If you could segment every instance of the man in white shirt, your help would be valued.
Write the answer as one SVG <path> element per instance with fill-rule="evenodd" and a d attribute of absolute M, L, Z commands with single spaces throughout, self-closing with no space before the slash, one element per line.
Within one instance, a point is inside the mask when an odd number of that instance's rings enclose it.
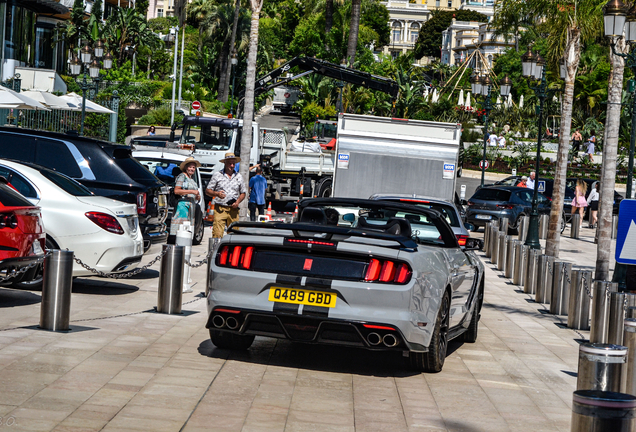
<path fill-rule="evenodd" d="M 498 138 L 498 141 L 499 147 L 504 148 L 506 147 L 506 140 L 503 134 Z"/>
<path fill-rule="evenodd" d="M 535 173 L 534 171 L 530 173 L 530 175 L 527 180 L 527 187 L 531 189 L 534 189 L 535 183 Z"/>
<path fill-rule="evenodd" d="M 493 132 L 493 133 L 490 134 L 489 139 L 489 146 L 497 147 L 498 143 L 498 138 L 497 134 Z"/>

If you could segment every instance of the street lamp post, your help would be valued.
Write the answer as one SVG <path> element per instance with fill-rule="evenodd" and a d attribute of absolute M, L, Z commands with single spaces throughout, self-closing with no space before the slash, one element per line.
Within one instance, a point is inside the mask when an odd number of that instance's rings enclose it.
<path fill-rule="evenodd" d="M 492 92 L 491 87 L 493 83 L 488 75 L 480 79 L 478 71 L 470 78 L 472 94 L 477 95 L 481 94 L 486 97 L 482 106 L 485 112 L 484 121 L 484 140 L 482 161 L 481 186 L 484 187 L 486 163 L 486 156 L 488 141 L 488 121 L 490 112 L 494 106 L 492 102 Z M 512 80 L 507 76 L 500 81 L 500 93 L 503 98 L 508 97 L 511 89 Z"/>
<path fill-rule="evenodd" d="M 539 80 L 538 86 L 532 87 L 539 102 L 538 134 L 535 165 L 535 178 L 529 226 L 525 244 L 534 249 L 540 249 L 539 232 L 538 193 L 539 185 L 541 152 L 543 129 L 543 113 L 545 100 L 553 93 L 548 88 L 546 77 L 546 63 L 540 54 L 532 52 L 530 47 L 527 52 L 522 56 L 522 75 L 527 78 Z M 565 67 L 559 67 L 561 78 L 565 78 Z"/>
<path fill-rule="evenodd" d="M 100 66 L 100 60 L 104 57 L 103 65 L 106 70 L 112 68 L 112 58 L 109 53 L 105 58 L 104 55 L 104 46 L 101 40 L 97 42 L 94 51 L 87 43 L 80 51 L 80 60 L 74 52 L 70 64 L 70 75 L 77 76 L 81 74 L 83 68 L 83 79 L 81 84 L 82 94 L 82 109 L 80 135 L 84 135 L 84 128 L 86 112 L 85 106 L 86 104 L 86 93 L 92 86 L 87 83 L 87 69 L 90 76 L 93 80 L 99 78 Z"/>
<path fill-rule="evenodd" d="M 234 48 L 233 47 L 231 55 L 232 75 L 232 84 L 231 105 L 230 115 L 233 119 L 233 105 L 234 97 L 235 81 L 236 73 L 235 68 L 238 62 L 237 53 L 236 49 Z"/>

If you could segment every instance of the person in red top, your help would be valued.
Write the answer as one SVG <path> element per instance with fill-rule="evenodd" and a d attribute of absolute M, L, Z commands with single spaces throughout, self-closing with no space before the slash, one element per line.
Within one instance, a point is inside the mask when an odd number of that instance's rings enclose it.
<path fill-rule="evenodd" d="M 517 187 L 522 187 L 527 188 L 527 178 L 526 176 L 522 176 L 520 181 L 517 185 Z"/>

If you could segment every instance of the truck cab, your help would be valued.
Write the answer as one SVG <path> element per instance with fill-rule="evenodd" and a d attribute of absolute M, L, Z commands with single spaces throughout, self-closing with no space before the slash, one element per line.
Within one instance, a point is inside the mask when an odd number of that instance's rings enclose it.
<path fill-rule="evenodd" d="M 192 156 L 202 163 L 201 172 L 204 181 L 210 178 L 213 173 L 221 169 L 222 164 L 218 161 L 224 158 L 226 153 L 232 153 L 243 158 L 244 162 L 247 158 L 240 154 L 240 146 L 243 124 L 243 120 L 223 118 L 213 118 L 193 116 L 186 116 L 183 121 L 181 135 L 178 140 L 179 149 L 190 151 Z M 252 144 L 249 159 L 250 164 L 258 164 L 259 140 L 259 123 L 252 122 Z"/>

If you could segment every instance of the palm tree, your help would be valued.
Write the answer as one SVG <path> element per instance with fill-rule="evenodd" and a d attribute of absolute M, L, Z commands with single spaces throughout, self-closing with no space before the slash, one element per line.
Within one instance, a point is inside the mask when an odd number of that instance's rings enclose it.
<path fill-rule="evenodd" d="M 260 14 L 263 4 L 263 0 L 250 0 L 251 12 L 251 21 L 248 56 L 247 62 L 246 85 L 244 102 L 243 121 L 243 126 L 241 140 L 241 154 L 245 160 L 240 166 L 240 170 L 239 174 L 243 177 L 245 184 L 248 184 L 249 176 L 249 159 L 251 151 L 252 141 L 252 127 L 254 112 L 256 67 L 257 61 L 258 35 Z M 247 198 L 241 203 L 240 210 L 241 219 L 245 219 L 247 206 Z"/>
<path fill-rule="evenodd" d="M 595 279 L 600 280 L 609 280 L 609 269 L 611 250 L 611 231 L 618 146 L 621 115 L 621 109 L 624 67 L 624 59 L 612 52 L 610 56 L 612 67 L 608 87 L 608 100 L 605 129 L 605 138 L 603 148 L 603 158 L 598 216 L 599 232 L 597 248 Z M 618 52 L 625 53 L 628 49 L 623 37 L 614 37 L 612 42 Z"/>
<path fill-rule="evenodd" d="M 228 57 L 231 57 L 233 50 L 235 49 L 236 37 L 239 19 L 240 5 L 240 0 L 236 0 L 234 11 L 234 17 L 231 36 L 230 40 L 229 47 Z M 232 64 L 229 58 L 226 61 L 226 70 L 225 75 L 227 78 L 225 81 L 224 86 L 220 95 L 220 100 L 223 102 L 227 102 L 229 93 L 229 89 Z"/>
<path fill-rule="evenodd" d="M 357 46 L 360 18 L 361 0 L 352 0 L 351 18 L 350 25 L 350 29 L 348 42 L 347 49 L 347 60 L 350 68 L 354 64 Z"/>
<path fill-rule="evenodd" d="M 582 43 L 592 39 L 599 35 L 602 30 L 602 8 L 605 4 L 605 0 L 579 0 L 575 3 L 569 0 L 564 1 L 544 0 L 526 0 L 521 6 L 518 0 L 501 0 L 499 12 L 510 17 L 515 11 L 529 17 L 533 17 L 537 31 L 546 39 L 548 51 L 548 60 L 553 64 L 557 64 L 560 59 L 564 59 L 566 68 L 565 87 L 562 100 L 561 115 L 561 126 L 554 181 L 554 188 L 545 254 L 559 257 L 560 227 L 564 201 L 565 191 L 574 94 L 574 86 L 580 59 Z"/>

